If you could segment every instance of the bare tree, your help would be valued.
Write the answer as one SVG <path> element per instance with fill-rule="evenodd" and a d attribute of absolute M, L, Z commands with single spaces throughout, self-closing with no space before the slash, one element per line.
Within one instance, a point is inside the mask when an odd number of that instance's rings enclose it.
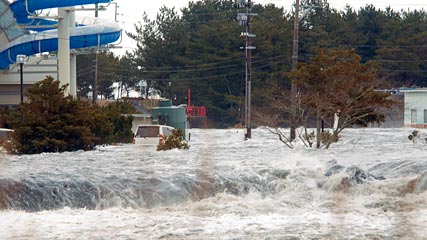
<path fill-rule="evenodd" d="M 365 127 L 374 122 L 381 123 L 385 118 L 381 110 L 392 106 L 393 102 L 387 93 L 375 91 L 383 82 L 377 78 L 375 66 L 370 63 L 360 63 L 361 58 L 352 50 L 339 50 L 318 50 L 318 54 L 308 63 L 302 63 L 297 70 L 293 70 L 288 76 L 292 79 L 296 79 L 298 91 L 297 102 L 297 109 L 298 125 L 302 126 L 299 137 L 307 147 L 312 147 L 315 140 L 317 148 L 329 148 L 332 143 L 338 141 L 339 135 L 344 129 L 356 124 Z M 278 127 L 286 124 L 283 118 L 290 114 L 289 97 L 289 92 L 280 92 L 270 100 L 271 107 L 260 112 L 256 110 L 254 115 L 257 122 L 267 126 Z M 330 131 L 323 131 L 323 122 L 331 123 L 335 120 L 336 124 L 330 124 Z M 282 131 L 270 130 L 283 139 Z M 308 128 L 314 124 L 316 132 L 309 133 Z M 286 141 L 288 146 L 293 146 L 290 141 Z"/>
<path fill-rule="evenodd" d="M 292 73 L 298 80 L 298 86 L 300 90 L 300 99 L 304 109 L 313 109 L 315 113 L 316 125 L 316 145 L 319 149 L 322 145 L 328 148 L 334 142 L 338 140 L 340 132 L 346 128 L 355 124 L 366 126 L 370 123 L 384 121 L 384 114 L 379 110 L 392 106 L 393 102 L 386 93 L 374 91 L 381 86 L 382 82 L 376 75 L 376 69 L 374 65 L 370 63 L 361 63 L 361 57 L 352 50 L 339 50 L 318 50 L 317 56 L 312 59 L 311 63 L 301 64 L 300 68 Z M 330 132 L 321 132 L 321 122 L 325 119 L 335 119 L 337 122 Z"/>

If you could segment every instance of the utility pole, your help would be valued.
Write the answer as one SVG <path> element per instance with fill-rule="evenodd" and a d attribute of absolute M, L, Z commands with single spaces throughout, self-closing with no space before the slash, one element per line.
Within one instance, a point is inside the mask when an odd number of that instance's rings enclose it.
<path fill-rule="evenodd" d="M 241 33 L 241 36 L 245 38 L 245 48 L 244 46 L 245 54 L 245 80 L 246 84 L 245 103 L 245 126 L 246 130 L 245 139 L 251 139 L 251 95 L 252 61 L 251 62 L 252 54 L 252 50 L 257 48 L 250 45 L 252 44 L 251 39 L 257 35 L 251 34 L 252 16 L 257 15 L 252 13 L 252 4 L 251 0 L 236 0 L 236 7 L 246 7 L 246 13 L 239 13 L 237 17 L 240 24 L 245 27 L 245 32 Z"/>
<path fill-rule="evenodd" d="M 118 11 L 118 7 L 119 7 L 116 2 L 112 2 L 112 4 L 115 4 L 115 22 L 119 22 L 117 21 Z"/>
<path fill-rule="evenodd" d="M 96 50 L 95 49 L 93 64 L 94 62 L 94 73 L 93 90 L 93 100 L 92 98 L 93 104 L 96 104 L 97 99 L 97 95 L 98 77 L 98 55 Z M 95 18 L 98 18 L 98 3 L 96 3 L 95 6 Z"/>
<path fill-rule="evenodd" d="M 294 25 L 293 40 L 293 45 L 292 66 L 292 71 L 297 70 L 298 58 L 298 47 L 299 17 L 299 0 L 296 0 L 295 3 Z M 290 129 L 290 140 L 293 141 L 296 137 L 296 117 L 297 119 L 296 112 L 296 105 L 297 92 L 296 79 L 292 79 L 291 86 L 291 108 Z"/>
<path fill-rule="evenodd" d="M 246 46 L 246 51 L 247 73 L 247 79 L 246 84 L 247 94 L 246 92 L 247 98 L 247 121 L 246 119 L 247 125 L 247 130 L 246 137 L 247 139 L 251 139 L 251 94 L 252 62 L 252 53 L 251 38 L 253 37 L 251 34 L 252 17 L 251 14 L 252 4 L 251 0 L 248 0 L 247 11 L 248 18 L 246 40 L 247 45 Z"/>

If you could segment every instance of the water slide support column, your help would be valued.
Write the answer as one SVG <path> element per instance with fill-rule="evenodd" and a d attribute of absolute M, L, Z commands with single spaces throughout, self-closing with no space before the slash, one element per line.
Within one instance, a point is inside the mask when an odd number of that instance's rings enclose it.
<path fill-rule="evenodd" d="M 76 70 L 77 72 L 76 60 L 77 56 L 75 52 L 74 52 L 70 54 L 70 94 L 75 98 L 77 98 L 77 81 Z M 75 28 L 75 7 L 72 7 L 70 10 L 70 19 L 69 23 L 70 28 Z"/>
<path fill-rule="evenodd" d="M 58 8 L 58 15 L 59 19 L 58 24 L 58 77 L 61 85 L 70 84 L 70 25 L 70 16 L 71 11 L 67 8 Z M 70 88 L 65 90 L 64 94 L 67 96 L 69 93 Z"/>

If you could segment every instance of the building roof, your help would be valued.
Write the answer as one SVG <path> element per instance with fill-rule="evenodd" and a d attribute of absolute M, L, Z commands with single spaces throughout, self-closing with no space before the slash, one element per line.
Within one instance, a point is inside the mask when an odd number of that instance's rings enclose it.
<path fill-rule="evenodd" d="M 400 88 L 400 92 L 407 93 L 412 93 L 427 92 L 427 88 Z"/>

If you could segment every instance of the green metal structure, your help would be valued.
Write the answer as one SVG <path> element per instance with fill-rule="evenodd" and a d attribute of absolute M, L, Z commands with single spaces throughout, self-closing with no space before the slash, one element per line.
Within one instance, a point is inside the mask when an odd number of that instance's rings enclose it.
<path fill-rule="evenodd" d="M 172 126 L 172 127 L 181 129 L 184 133 L 185 140 L 189 140 L 188 130 L 189 124 L 187 120 L 186 107 L 185 105 L 173 106 L 171 100 L 161 100 L 159 103 L 159 107 L 152 108 L 152 113 L 151 117 L 152 121 L 152 124 L 156 124 Z"/>

